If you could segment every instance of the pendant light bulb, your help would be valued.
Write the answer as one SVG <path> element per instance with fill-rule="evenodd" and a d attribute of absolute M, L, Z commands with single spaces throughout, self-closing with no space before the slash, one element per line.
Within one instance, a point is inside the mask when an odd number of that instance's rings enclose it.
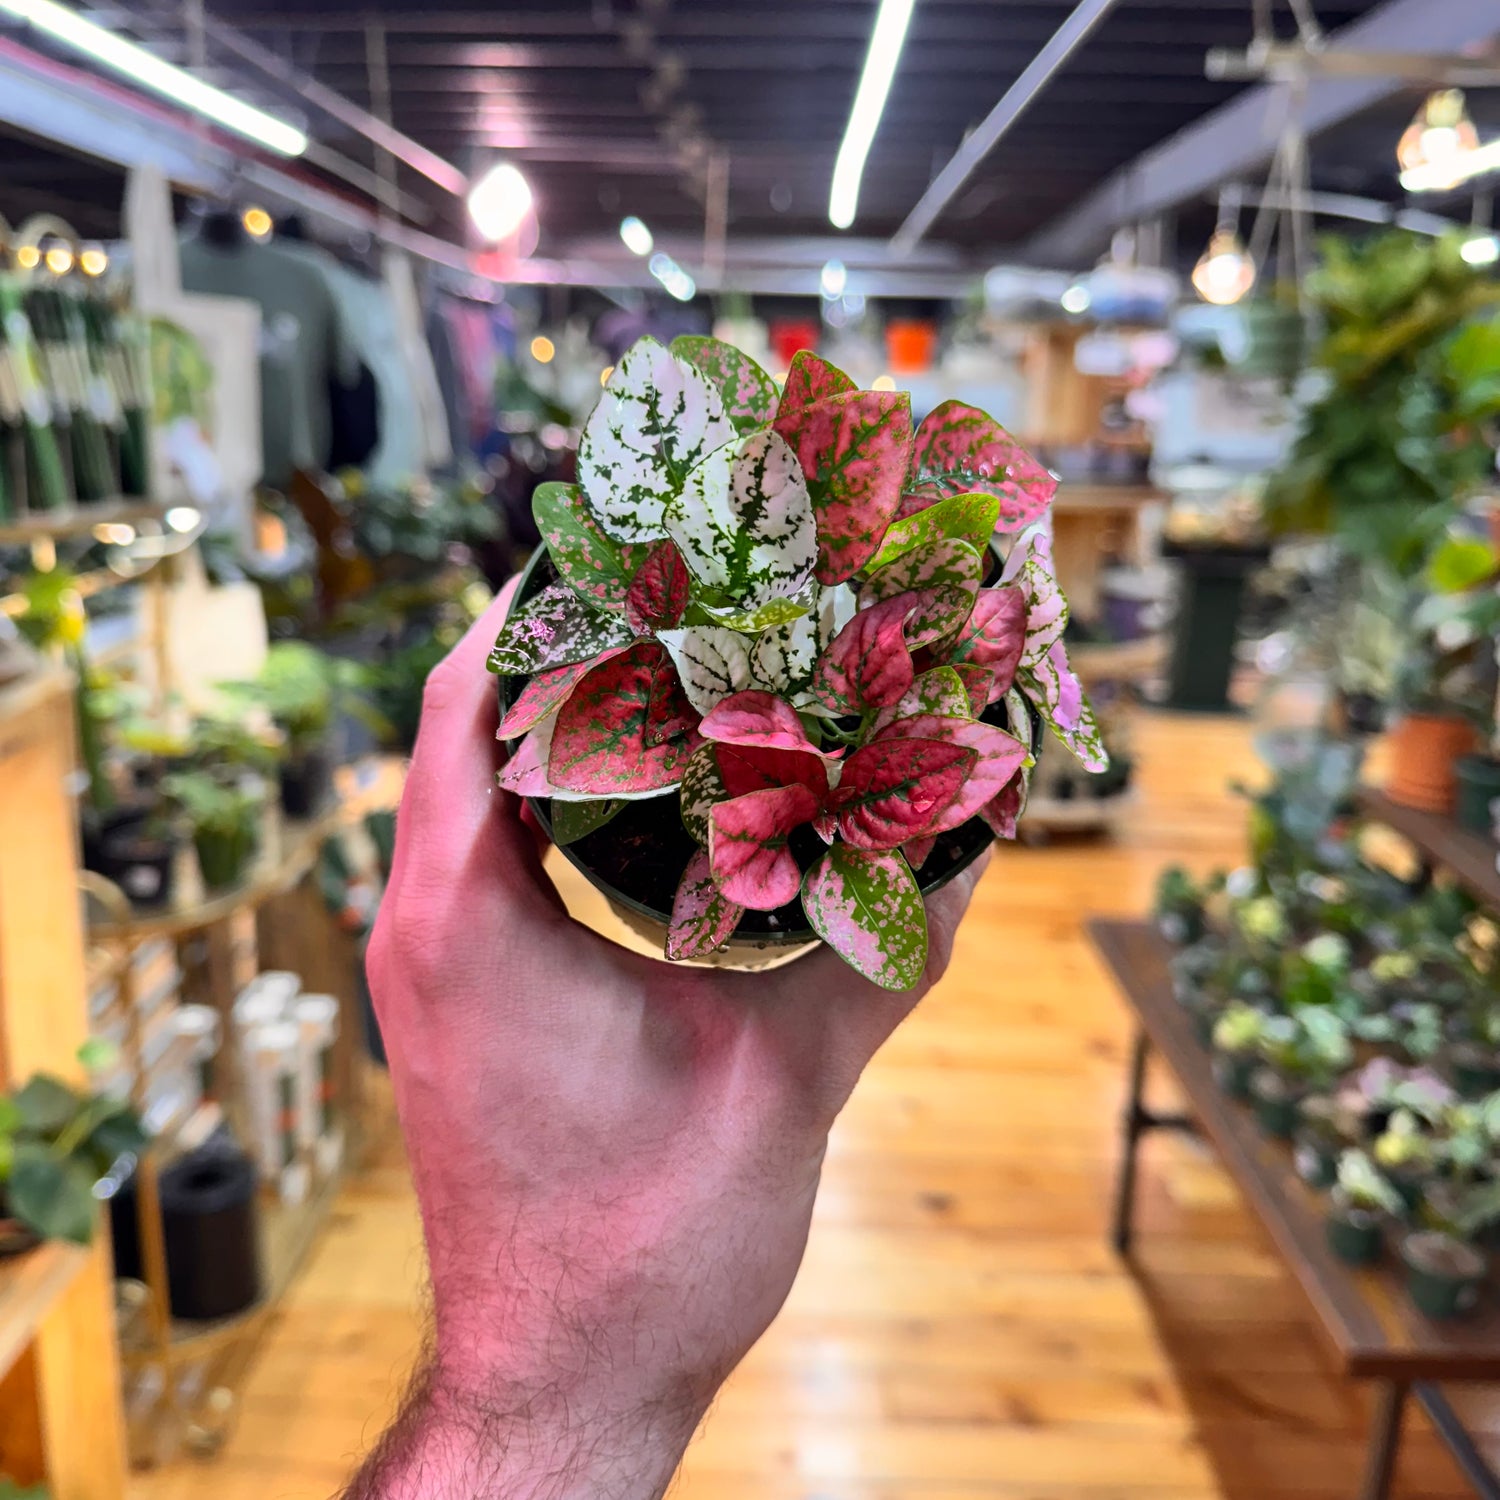
<path fill-rule="evenodd" d="M 1194 267 L 1191 278 L 1194 287 L 1203 300 L 1213 305 L 1226 306 L 1239 302 L 1253 288 L 1257 273 L 1254 261 L 1235 229 L 1222 224 L 1214 233 L 1207 248 Z"/>
<path fill-rule="evenodd" d="M 1419 173 L 1424 188 L 1442 190 L 1456 187 L 1467 177 L 1468 158 L 1478 149 L 1479 141 L 1476 129 L 1467 111 L 1464 94 L 1461 90 L 1451 89 L 1431 93 L 1399 140 L 1396 158 L 1403 173 Z"/>

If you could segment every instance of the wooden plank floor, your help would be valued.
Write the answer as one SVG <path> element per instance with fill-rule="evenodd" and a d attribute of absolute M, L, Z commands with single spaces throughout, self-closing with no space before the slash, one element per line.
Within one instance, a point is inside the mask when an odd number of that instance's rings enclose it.
<path fill-rule="evenodd" d="M 1141 912 L 1160 866 L 1175 859 L 1201 870 L 1241 854 L 1245 806 L 1224 791 L 1230 776 L 1255 775 L 1246 722 L 1157 716 L 1139 726 L 1144 802 L 1116 841 L 1001 850 L 977 896 L 949 977 L 879 1057 L 836 1129 L 805 1267 L 784 1314 L 728 1386 L 688 1457 L 677 1500 L 1272 1500 L 1348 1500 L 1357 1492 L 1368 1396 L 1335 1377 L 1299 1296 L 1209 1156 L 1191 1142 L 1161 1137 L 1145 1145 L 1136 1266 L 1123 1267 L 1105 1246 L 1127 1039 L 1124 1011 L 1081 934 L 1085 914 Z M 186 1461 L 135 1479 L 135 1500 L 320 1500 L 332 1493 L 389 1411 L 420 1336 L 423 1268 L 415 1209 L 397 1138 L 388 1131 L 370 1167 L 354 1182 L 247 1378 L 239 1423 L 222 1455 L 207 1465 Z M 1433 1435 L 1416 1418 L 1402 1460 L 1396 1495 L 1443 1500 L 1469 1494 Z"/>

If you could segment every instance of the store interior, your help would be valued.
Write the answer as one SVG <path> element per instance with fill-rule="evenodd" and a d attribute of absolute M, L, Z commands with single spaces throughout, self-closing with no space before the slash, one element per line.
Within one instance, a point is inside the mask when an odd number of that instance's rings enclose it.
<path fill-rule="evenodd" d="M 785 1307 L 722 1387 L 670 1490 L 681 1500 L 1438 1500 L 1500 1492 L 1500 33 L 1490 0 L 521 0 L 420 9 L 332 0 L 311 11 L 244 0 L 0 1 L 0 1500 L 315 1500 L 341 1493 L 398 1408 L 432 1328 L 423 1228 L 395 1098 L 411 1035 L 381 1028 L 367 951 L 413 848 L 412 757 L 440 760 L 428 677 L 480 621 L 488 817 L 526 819 L 569 919 L 650 961 L 662 994 L 793 994 L 801 970 L 887 1000 L 935 974 L 940 905 L 992 847 L 943 975 L 874 1057 L 833 1127 L 804 1261 Z M 525 1007 L 533 960 L 497 961 L 497 1014 Z"/>

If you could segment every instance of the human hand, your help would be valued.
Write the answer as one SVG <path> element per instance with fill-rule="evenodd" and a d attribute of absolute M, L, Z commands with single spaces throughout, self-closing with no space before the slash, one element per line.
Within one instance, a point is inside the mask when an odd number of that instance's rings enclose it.
<path fill-rule="evenodd" d="M 540 839 L 515 798 L 495 788 L 497 703 L 484 663 L 509 599 L 505 594 L 429 678 L 419 738 L 400 811 L 394 867 L 369 949 L 368 967 L 426 1232 L 434 1306 L 434 1350 L 406 1408 L 348 1494 L 361 1500 L 503 1496 L 508 1500 L 645 1500 L 662 1494 L 715 1391 L 781 1308 L 802 1258 L 829 1128 L 874 1052 L 943 971 L 983 860 L 929 902 L 930 958 L 918 989 L 896 995 L 863 981 L 826 948 L 784 969 L 756 975 L 672 966 L 627 952 L 572 921 L 541 865 Z"/>

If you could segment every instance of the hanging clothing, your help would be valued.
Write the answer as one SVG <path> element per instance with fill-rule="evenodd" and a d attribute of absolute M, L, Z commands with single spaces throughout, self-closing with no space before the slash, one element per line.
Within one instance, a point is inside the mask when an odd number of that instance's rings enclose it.
<path fill-rule="evenodd" d="M 331 381 L 349 387 L 358 379 L 358 358 L 330 282 L 331 259 L 305 246 L 258 243 L 247 238 L 228 244 L 212 243 L 199 236 L 180 243 L 183 287 L 188 291 L 246 298 L 261 307 L 262 440 L 265 482 L 283 488 L 297 469 L 326 470 L 332 453 Z"/>
<path fill-rule="evenodd" d="M 388 248 L 384 255 L 384 283 L 394 311 L 396 337 L 404 359 L 411 386 L 422 449 L 422 467 L 428 471 L 447 468 L 454 460 L 454 441 L 432 351 L 424 334 L 422 313 L 411 260 L 405 252 Z"/>

